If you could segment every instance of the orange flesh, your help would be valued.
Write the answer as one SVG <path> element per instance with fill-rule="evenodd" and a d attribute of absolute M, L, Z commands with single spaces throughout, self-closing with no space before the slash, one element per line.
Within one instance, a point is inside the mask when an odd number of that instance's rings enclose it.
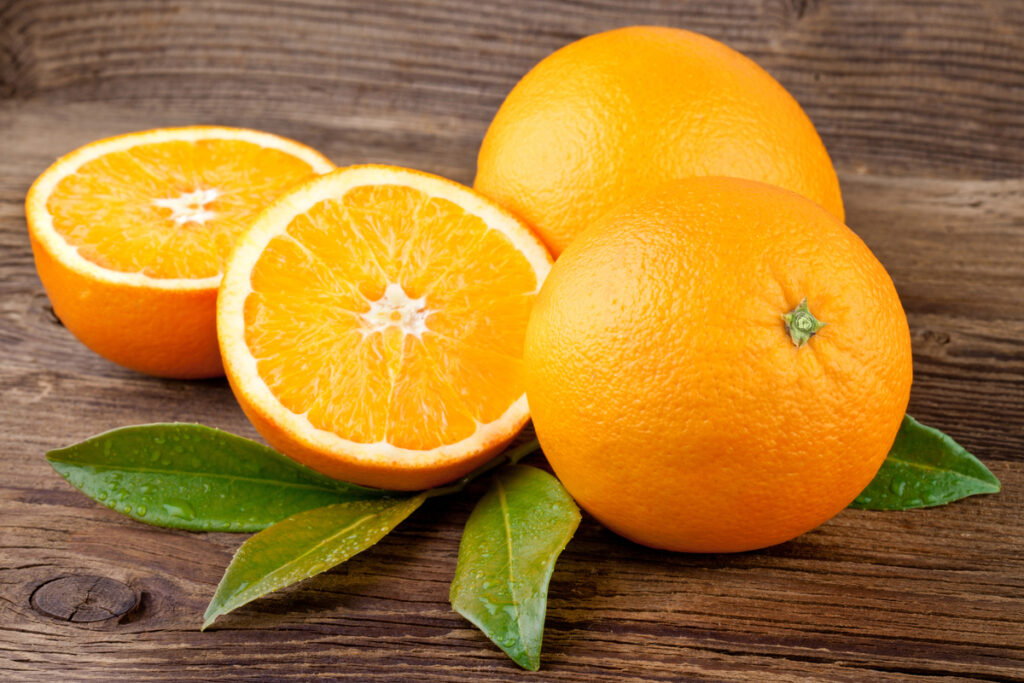
<path fill-rule="evenodd" d="M 427 450 L 468 438 L 480 424 L 496 420 L 523 392 L 521 361 L 526 324 L 539 282 L 530 264 L 506 237 L 451 202 L 399 184 L 354 187 L 340 200 L 326 199 L 292 221 L 285 232 L 271 239 L 251 272 L 251 292 L 245 302 L 246 343 L 257 362 L 258 372 L 275 396 L 289 411 L 305 415 L 313 426 L 359 443 L 386 442 L 405 449 Z M 393 311 L 387 304 L 391 295 L 400 298 Z"/>
<path fill-rule="evenodd" d="M 309 164 L 281 151 L 238 140 L 210 139 L 193 142 L 177 141 L 139 145 L 123 151 L 109 153 L 86 163 L 59 182 L 46 203 L 56 231 L 86 259 L 102 267 L 121 272 L 140 272 L 152 278 L 204 278 L 219 275 L 236 239 L 258 211 L 292 185 L 314 174 Z M 202 190 L 216 190 L 217 197 L 197 207 L 213 214 L 207 219 L 175 222 L 173 209 L 153 203 Z"/>

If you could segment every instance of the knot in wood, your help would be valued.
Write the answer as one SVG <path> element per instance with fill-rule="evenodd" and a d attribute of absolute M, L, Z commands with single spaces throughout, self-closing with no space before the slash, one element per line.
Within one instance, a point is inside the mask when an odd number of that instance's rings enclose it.
<path fill-rule="evenodd" d="M 53 579 L 39 586 L 31 595 L 30 602 L 32 608 L 41 613 L 57 619 L 79 623 L 102 621 L 122 616 L 134 608 L 138 603 L 138 597 L 130 587 L 118 581 L 104 577 L 73 575 Z"/>

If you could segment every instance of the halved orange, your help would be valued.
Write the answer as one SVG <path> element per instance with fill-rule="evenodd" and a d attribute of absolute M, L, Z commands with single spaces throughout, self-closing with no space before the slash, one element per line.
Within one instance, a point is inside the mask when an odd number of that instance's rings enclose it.
<path fill-rule="evenodd" d="M 527 320 L 535 298 L 552 262 L 546 250 L 521 220 L 464 186 L 426 173 L 389 166 L 367 165 L 340 169 L 302 184 L 272 204 L 242 237 L 228 265 L 218 301 L 218 332 L 226 373 L 241 406 L 263 436 L 277 449 L 324 474 L 363 485 L 402 490 L 427 489 L 463 475 L 507 445 L 529 418 L 522 377 L 522 353 Z"/>
<path fill-rule="evenodd" d="M 264 132 L 224 127 L 191 127 L 151 130 L 93 142 L 59 159 L 35 181 L 26 200 L 26 216 L 37 269 L 58 318 L 87 347 L 112 361 L 143 373 L 189 379 L 223 374 L 216 338 L 215 303 L 223 266 L 235 240 L 262 208 L 293 184 L 335 168 L 323 155 L 294 141 Z"/>

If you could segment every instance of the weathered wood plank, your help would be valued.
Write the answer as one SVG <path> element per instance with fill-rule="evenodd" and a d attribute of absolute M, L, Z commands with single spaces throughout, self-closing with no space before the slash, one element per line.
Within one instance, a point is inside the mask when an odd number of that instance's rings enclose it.
<path fill-rule="evenodd" d="M 714 3 L 525 2 L 476 4 L 459 0 L 401 3 L 245 0 L 210 3 L 163 0 L 0 0 L 0 464 L 0 679 L 159 680 L 355 678 L 359 680 L 519 680 L 521 673 L 447 605 L 447 591 L 471 498 L 432 501 L 377 547 L 340 568 L 228 615 L 210 632 L 198 633 L 202 612 L 241 537 L 154 529 L 120 517 L 74 492 L 44 463 L 43 451 L 124 424 L 163 420 L 199 421 L 253 437 L 225 382 L 175 382 L 146 378 L 111 365 L 83 348 L 55 321 L 32 267 L 21 204 L 30 182 L 54 157 L 90 140 L 127 130 L 201 122 L 254 126 L 297 137 L 344 163 L 372 160 L 404 164 L 470 181 L 476 147 L 489 118 L 518 76 L 551 49 L 586 33 L 632 22 L 688 26 L 725 40 L 761 61 L 796 94 L 819 126 L 839 166 L 851 224 L 888 267 L 902 296 L 913 330 L 915 374 L 911 411 L 923 421 L 944 429 L 985 460 L 1005 483 L 1003 493 L 937 509 L 895 513 L 847 511 L 820 529 L 774 549 L 734 556 L 687 556 L 647 550 L 617 538 L 588 518 L 562 557 L 553 580 L 542 679 L 576 681 L 713 679 L 772 680 L 1024 680 L 1024 350 L 1024 6 L 1011 0 L 926 2 L 737 0 Z M 132 587 L 141 603 L 120 619 L 78 624 L 42 615 L 31 606 L 31 594 L 46 581 L 65 575 L 108 577 Z"/>
<path fill-rule="evenodd" d="M 960 503 L 954 508 L 895 514 L 848 511 L 818 531 L 773 550 L 735 556 L 684 556 L 641 549 L 613 536 L 589 520 L 567 550 L 553 582 L 545 665 L 552 680 L 572 680 L 585 672 L 602 680 L 616 680 L 620 671 L 651 678 L 715 672 L 715 664 L 833 678 L 845 671 L 873 677 L 887 673 L 958 673 L 1013 678 L 1024 664 L 1019 616 L 1024 578 L 1021 559 L 1005 550 L 1024 541 L 1019 516 L 1021 497 L 1014 493 Z M 191 666 L 203 671 L 253 660 L 280 673 L 302 661 L 335 673 L 382 672 L 399 663 L 444 675 L 508 672 L 502 657 L 448 608 L 445 600 L 458 545 L 458 527 L 468 512 L 468 502 L 435 502 L 369 554 L 337 570 L 226 617 L 214 632 L 198 633 L 202 610 L 238 540 L 234 536 L 155 530 L 123 519 L 101 507 L 76 507 L 72 516 L 62 504 L 7 500 L 5 520 L 33 520 L 3 523 L 3 535 L 29 545 L 24 567 L 5 570 L 0 584 L 5 600 L 3 642 L 21 645 L 20 662 L 36 670 L 74 666 L 147 681 Z M 59 574 L 84 572 L 106 576 L 131 585 L 143 595 L 141 607 L 123 624 L 90 625 L 55 621 L 32 611 L 26 600 L 37 582 Z M 1019 471 L 999 462 L 994 467 L 1012 492 L 1024 485 Z M 20 670 L 12 656 L 9 671 Z"/>
<path fill-rule="evenodd" d="M 312 131 L 326 139 L 342 135 L 323 150 L 343 160 L 355 130 L 386 136 L 401 122 L 414 123 L 403 133 L 414 143 L 439 130 L 474 145 L 507 91 L 526 70 L 551 50 L 583 35 L 622 25 L 645 23 L 684 26 L 721 39 L 759 61 L 789 88 L 812 116 L 840 167 L 880 175 L 907 173 L 975 178 L 1019 177 L 1024 161 L 1024 69 L 1019 53 L 1024 40 L 1024 5 L 1013 0 L 840 0 L 731 0 L 713 3 L 617 2 L 607 0 L 567 3 L 540 0 L 470 3 L 460 0 L 362 3 L 351 0 L 253 0 L 210 3 L 169 0 L 7 0 L 0 25 L 0 94 L 15 100 L 41 100 L 51 107 L 79 101 L 114 103 L 187 118 Z"/>

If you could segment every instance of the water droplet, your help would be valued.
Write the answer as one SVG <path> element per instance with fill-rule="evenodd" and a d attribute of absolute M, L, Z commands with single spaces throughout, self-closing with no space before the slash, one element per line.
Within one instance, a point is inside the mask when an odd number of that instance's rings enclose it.
<path fill-rule="evenodd" d="M 899 479 L 893 479 L 890 483 L 889 490 L 894 494 L 901 497 L 906 487 L 906 481 Z"/>
<path fill-rule="evenodd" d="M 97 495 L 97 499 L 101 501 L 105 501 L 106 500 L 108 495 L 106 491 L 99 491 Z"/>
<path fill-rule="evenodd" d="M 163 445 L 165 441 L 164 438 L 160 437 L 154 437 L 154 442 L 159 445 Z"/>
<path fill-rule="evenodd" d="M 925 503 L 931 505 L 935 504 L 941 501 L 942 497 L 940 493 L 936 491 L 929 491 L 924 494 L 923 498 Z"/>
<path fill-rule="evenodd" d="M 150 486 L 148 485 L 142 485 L 139 490 L 141 494 L 147 494 L 152 490 Z"/>
<path fill-rule="evenodd" d="M 139 505 L 136 510 L 137 514 L 141 517 L 146 515 L 148 510 L 146 506 L 142 505 Z"/>
<path fill-rule="evenodd" d="M 211 487 L 209 483 L 203 483 L 202 488 L 203 493 L 209 493 L 211 489 Z"/>
<path fill-rule="evenodd" d="M 481 597 L 481 602 L 490 615 L 496 615 L 498 610 L 499 606 L 494 603 L 487 598 Z"/>
<path fill-rule="evenodd" d="M 186 520 L 192 520 L 195 516 L 195 512 L 192 506 L 186 501 L 178 499 L 171 499 L 161 505 L 169 515 Z"/>
<path fill-rule="evenodd" d="M 132 511 L 132 505 L 128 504 L 124 504 L 121 510 L 124 514 L 130 514 Z"/>

